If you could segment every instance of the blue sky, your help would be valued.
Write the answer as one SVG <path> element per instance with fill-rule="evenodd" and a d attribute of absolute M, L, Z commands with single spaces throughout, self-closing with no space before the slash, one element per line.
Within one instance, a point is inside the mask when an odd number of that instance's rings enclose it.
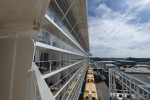
<path fill-rule="evenodd" d="M 150 57 L 150 0 L 88 0 L 88 15 L 89 25 L 90 45 L 90 50 L 93 56 L 104 57 Z"/>

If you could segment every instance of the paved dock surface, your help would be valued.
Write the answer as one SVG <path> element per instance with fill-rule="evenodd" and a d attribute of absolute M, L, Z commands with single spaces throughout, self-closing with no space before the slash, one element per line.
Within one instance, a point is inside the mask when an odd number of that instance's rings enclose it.
<path fill-rule="evenodd" d="M 101 77 L 101 75 L 98 76 L 98 77 L 95 75 L 94 75 L 96 87 L 97 91 L 98 99 L 101 100 L 109 100 L 109 91 L 107 86 L 105 82 Z"/>

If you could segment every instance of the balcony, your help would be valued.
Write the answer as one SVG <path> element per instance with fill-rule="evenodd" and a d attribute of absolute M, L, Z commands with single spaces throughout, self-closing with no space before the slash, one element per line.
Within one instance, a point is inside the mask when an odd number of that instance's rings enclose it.
<path fill-rule="evenodd" d="M 62 97 L 61 100 L 72 100 L 74 97 L 74 95 L 78 94 L 83 82 L 86 72 L 86 67 L 84 67 L 80 72 L 78 75 L 77 77 L 76 75 L 76 77 L 73 81 L 70 87 L 69 88 Z M 76 100 L 75 98 L 74 100 Z"/>
<path fill-rule="evenodd" d="M 79 47 L 80 48 L 84 51 L 83 49 L 77 41 L 73 36 L 73 34 L 77 34 L 75 33 L 71 30 L 68 30 L 64 23 L 63 23 L 55 13 L 53 13 L 53 11 L 49 8 L 46 14 L 50 17 L 53 21 L 54 22 L 68 35 L 71 39 L 72 40 L 76 43 Z"/>
<path fill-rule="evenodd" d="M 44 75 L 59 69 L 64 67 L 75 63 L 79 61 L 77 60 L 65 60 L 61 59 L 63 60 L 56 60 L 42 61 L 35 61 L 35 63 L 38 67 L 42 75 Z"/>
<path fill-rule="evenodd" d="M 55 36 L 49 32 L 43 29 L 42 28 L 38 37 L 37 41 L 42 42 L 42 43 L 50 45 L 55 47 L 69 51 L 82 55 L 84 55 L 84 53 L 83 52 L 68 44 Z"/>
<path fill-rule="evenodd" d="M 78 64 L 78 68 L 77 66 L 73 71 L 70 72 L 65 76 L 59 80 L 59 81 L 52 85 L 50 82 L 48 85 L 53 95 L 57 95 L 56 94 L 59 90 L 63 88 L 64 85 L 68 82 L 69 82 L 70 79 L 75 75 L 76 75 L 76 74 L 79 70 L 80 68 L 81 70 L 82 65 L 83 64 L 79 65 Z"/>

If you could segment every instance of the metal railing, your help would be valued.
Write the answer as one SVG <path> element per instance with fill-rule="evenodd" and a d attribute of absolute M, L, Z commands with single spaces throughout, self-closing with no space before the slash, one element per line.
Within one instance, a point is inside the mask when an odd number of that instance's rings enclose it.
<path fill-rule="evenodd" d="M 81 66 L 76 67 L 73 71 L 72 71 L 65 76 L 53 85 L 51 86 L 50 87 L 51 92 L 52 90 L 53 95 L 55 95 L 64 85 L 64 83 L 65 85 L 67 81 L 78 71 Z"/>
<path fill-rule="evenodd" d="M 131 98 L 135 98 L 134 99 L 136 98 L 136 100 L 149 100 L 150 96 L 150 85 L 139 80 L 131 76 L 119 71 L 120 70 L 114 69 L 109 69 L 109 88 L 110 94 L 111 92 L 114 99 L 117 95 L 116 84 L 117 81 L 122 86 L 123 98 L 125 98 L 125 94 L 129 94 Z"/>
<path fill-rule="evenodd" d="M 54 71 L 66 66 L 68 66 L 75 63 L 79 61 L 80 60 L 71 60 L 63 59 L 61 60 L 55 60 L 41 61 L 35 61 L 35 63 L 38 67 L 41 73 L 42 75 L 43 73 L 43 75 Z"/>
<path fill-rule="evenodd" d="M 74 85 L 71 89 L 69 88 L 65 93 L 61 99 L 62 100 L 77 100 L 78 98 L 79 93 L 82 86 L 83 81 L 85 76 L 86 71 L 86 67 L 84 67 L 81 71 L 79 75 L 75 78 L 73 82 L 76 83 L 72 85 Z"/>
<path fill-rule="evenodd" d="M 72 76 L 61 89 L 61 90 L 59 90 L 58 92 L 55 96 L 56 99 L 59 95 L 58 95 L 60 92 L 62 96 L 63 96 L 65 92 L 61 93 L 63 92 L 60 91 L 63 91 L 65 89 L 66 92 L 66 89 L 68 89 L 73 82 L 76 78 L 77 76 L 81 71 L 83 67 L 84 63 L 83 63 L 79 65 L 81 65 L 81 67 L 79 68 L 80 69 L 76 71 Z M 65 87 L 66 87 L 66 88 L 65 88 Z"/>
<path fill-rule="evenodd" d="M 27 87 L 28 93 L 28 99 L 26 100 L 55 100 L 55 99 L 48 87 L 45 81 L 42 77 L 42 76 L 39 71 L 36 65 L 36 64 L 33 63 L 33 65 L 31 69 L 31 70 L 28 71 L 28 89 Z"/>

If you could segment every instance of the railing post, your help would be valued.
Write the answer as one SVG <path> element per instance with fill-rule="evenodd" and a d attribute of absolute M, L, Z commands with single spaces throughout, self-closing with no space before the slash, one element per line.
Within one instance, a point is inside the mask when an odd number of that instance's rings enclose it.
<path fill-rule="evenodd" d="M 51 66 L 52 62 L 50 60 L 50 66 L 49 70 L 51 73 Z"/>
<path fill-rule="evenodd" d="M 61 58 L 62 54 L 60 52 L 60 69 L 61 67 Z"/>
<path fill-rule="evenodd" d="M 131 99 L 132 100 L 132 96 L 131 85 L 131 81 L 130 83 L 131 79 L 129 77 L 129 91 Z"/>
<path fill-rule="evenodd" d="M 34 91 L 33 87 L 34 81 L 34 79 L 33 74 L 31 70 L 28 70 L 28 88 L 27 86 L 28 94 L 28 100 L 32 100 L 34 97 L 33 98 L 34 93 L 33 95 Z M 31 80 L 32 80 L 32 81 L 31 82 Z"/>
<path fill-rule="evenodd" d="M 143 99 L 145 100 L 145 95 L 143 90 L 141 91 L 142 93 Z"/>
<path fill-rule="evenodd" d="M 137 100 L 140 100 L 140 90 L 137 84 L 136 86 L 137 96 Z"/>
<path fill-rule="evenodd" d="M 53 43 L 52 45 L 53 39 L 53 35 L 51 35 L 51 40 L 50 44 L 52 47 Z"/>
<path fill-rule="evenodd" d="M 116 88 L 115 75 L 115 71 L 113 74 L 113 88 L 115 95 L 115 100 L 117 97 L 117 93 Z"/>
<path fill-rule="evenodd" d="M 109 69 L 109 90 L 111 94 L 112 92 L 112 99 L 113 97 L 113 92 L 112 87 L 113 89 L 112 84 L 112 73 L 113 73 L 112 69 Z"/>
<path fill-rule="evenodd" d="M 149 98 L 149 94 L 150 95 L 147 91 L 147 95 L 146 100 L 150 99 Z"/>
<path fill-rule="evenodd" d="M 123 98 L 125 98 L 125 93 L 124 88 L 125 90 L 123 83 L 123 81 L 124 77 L 122 75 L 122 86 Z"/>

